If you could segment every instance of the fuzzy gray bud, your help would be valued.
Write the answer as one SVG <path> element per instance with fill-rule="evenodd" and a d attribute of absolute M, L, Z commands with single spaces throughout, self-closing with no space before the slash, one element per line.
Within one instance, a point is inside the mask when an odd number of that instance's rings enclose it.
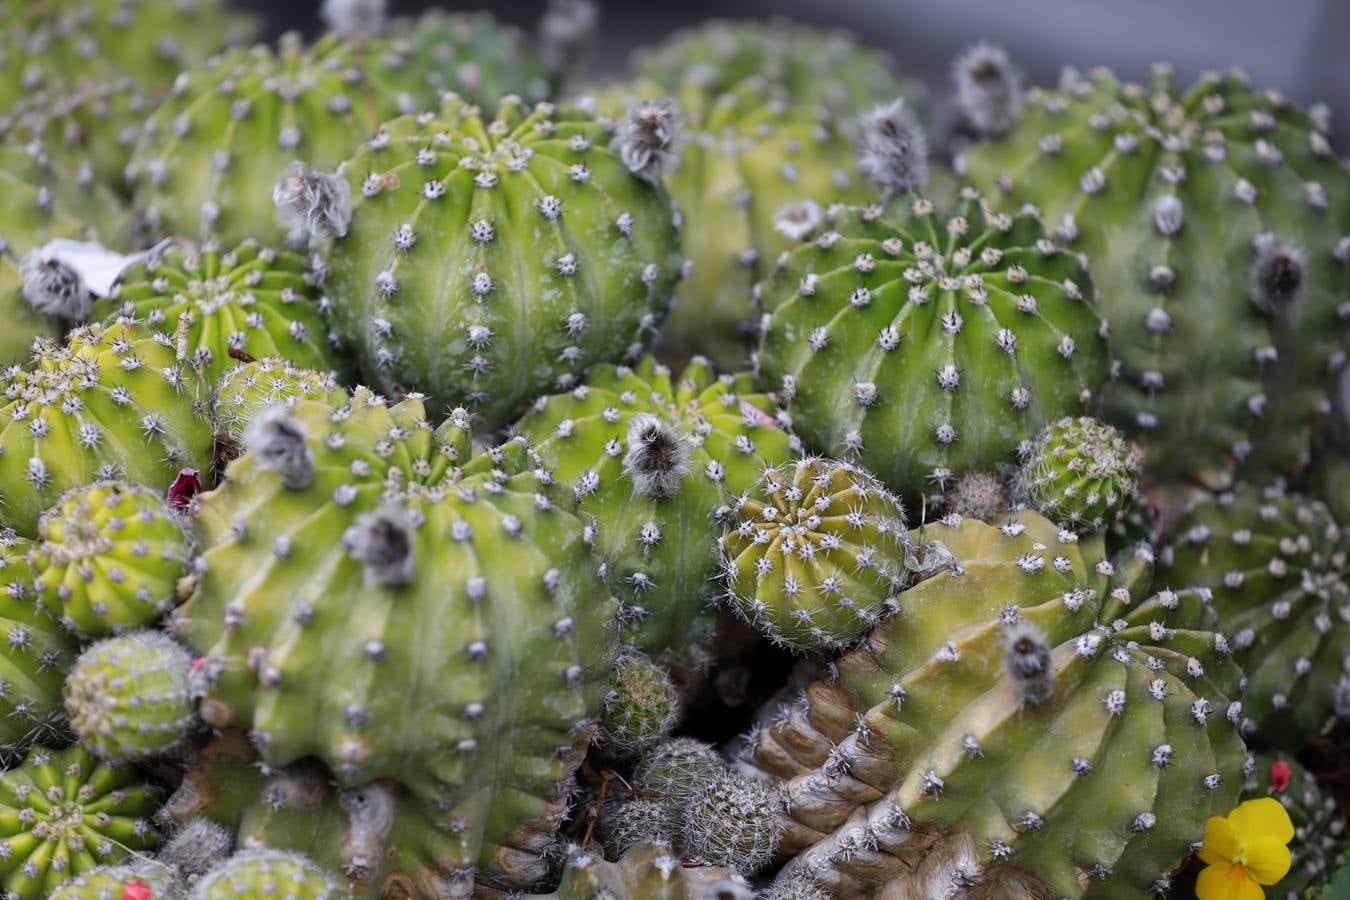
<path fill-rule="evenodd" d="M 343 543 L 351 556 L 363 563 L 367 581 L 374 584 L 388 586 L 401 586 L 409 584 L 414 580 L 416 571 L 413 528 L 408 516 L 402 507 L 389 505 L 376 512 L 361 515 L 344 534 Z"/>
<path fill-rule="evenodd" d="M 1277 238 L 1272 233 L 1262 233 L 1254 242 L 1256 257 L 1249 272 L 1250 294 L 1253 303 L 1263 312 L 1269 315 L 1275 315 L 1288 308 L 1296 299 L 1303 281 L 1307 258 L 1301 250 Z"/>
<path fill-rule="evenodd" d="M 1005 632 L 1006 665 L 1024 704 L 1032 707 L 1048 700 L 1053 692 L 1051 651 L 1044 634 L 1038 627 L 1026 622 L 1018 622 L 1009 626 Z"/>
<path fill-rule="evenodd" d="M 982 41 L 958 56 L 953 66 L 953 78 L 956 89 L 956 103 L 969 125 L 983 136 L 995 136 L 1008 132 L 1016 122 L 1022 103 L 1022 89 L 1020 77 L 1003 48 Z"/>
<path fill-rule="evenodd" d="M 681 110 L 672 100 L 661 98 L 643 101 L 631 107 L 616 133 L 614 146 L 624 164 L 637 175 L 655 184 L 678 165 L 680 149 L 683 139 Z"/>
<path fill-rule="evenodd" d="M 690 470 L 690 448 L 687 441 L 671 426 L 650 413 L 642 413 L 633 418 L 628 429 L 628 449 L 623 461 L 624 471 L 632 480 L 638 492 L 654 499 L 667 499 L 677 492 L 684 477 Z"/>
<path fill-rule="evenodd" d="M 332 32 L 349 37 L 374 37 L 383 31 L 387 21 L 387 0 L 324 0 L 320 9 L 320 16 L 326 27 Z"/>
<path fill-rule="evenodd" d="M 290 240 L 297 245 L 327 237 L 342 237 L 346 235 L 351 221 L 353 201 L 351 188 L 345 177 L 337 173 L 323 174 L 312 169 L 303 162 L 295 161 L 287 175 L 274 186 L 273 200 L 278 210 L 278 218 L 290 228 Z"/>
<path fill-rule="evenodd" d="M 276 471 L 288 490 L 301 490 L 309 486 L 314 477 L 315 458 L 307 440 L 307 430 L 303 424 L 292 417 L 284 405 L 276 403 L 255 416 L 244 437 L 247 450 L 256 456 L 261 467 Z"/>
<path fill-rule="evenodd" d="M 547 65 L 555 72 L 573 72 L 582 68 L 590 55 L 598 31 L 600 16 L 598 4 L 593 0 L 551 0 L 539 22 L 539 38 L 540 50 Z"/>
<path fill-rule="evenodd" d="M 926 185 L 929 175 L 928 146 L 926 134 L 904 100 L 900 98 L 889 104 L 879 106 L 862 117 L 860 138 L 857 155 L 859 169 L 868 178 L 880 186 L 886 195 L 917 190 Z"/>
<path fill-rule="evenodd" d="M 173 867 L 185 878 L 193 878 L 205 873 L 231 854 L 234 842 L 232 833 L 209 819 L 202 817 L 195 817 L 183 823 L 163 845 L 157 856 L 160 861 Z"/>
<path fill-rule="evenodd" d="M 87 318 L 92 307 L 93 297 L 83 277 L 77 269 L 62 260 L 56 255 L 39 248 L 31 251 L 20 261 L 19 270 L 22 281 L 22 297 L 39 313 L 57 318 L 81 322 Z"/>

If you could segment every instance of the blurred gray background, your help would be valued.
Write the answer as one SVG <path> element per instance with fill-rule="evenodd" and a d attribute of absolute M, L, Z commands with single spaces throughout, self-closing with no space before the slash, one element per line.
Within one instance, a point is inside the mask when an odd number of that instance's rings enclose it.
<path fill-rule="evenodd" d="M 1005 46 L 1031 83 L 1053 84 L 1062 66 L 1109 65 L 1125 77 L 1141 76 L 1150 62 L 1167 59 L 1186 79 L 1203 69 L 1242 65 L 1259 87 L 1277 87 L 1302 104 L 1324 101 L 1333 109 L 1333 127 L 1342 135 L 1338 148 L 1345 153 L 1346 122 L 1350 122 L 1350 0 L 964 0 L 607 0 L 601 0 L 605 29 L 592 66 L 598 72 L 617 72 L 635 46 L 656 41 L 672 29 L 710 17 L 765 17 L 784 14 L 808 22 L 849 28 L 892 52 L 906 70 L 927 79 L 941 92 L 950 59 L 968 44 L 983 37 Z M 489 9 L 498 16 L 532 31 L 546 0 L 526 0 L 436 3 L 393 0 L 395 13 L 413 12 L 434 4 L 449 9 Z M 289 29 L 316 30 L 319 1 L 234 0 L 266 15 L 273 34 Z"/>

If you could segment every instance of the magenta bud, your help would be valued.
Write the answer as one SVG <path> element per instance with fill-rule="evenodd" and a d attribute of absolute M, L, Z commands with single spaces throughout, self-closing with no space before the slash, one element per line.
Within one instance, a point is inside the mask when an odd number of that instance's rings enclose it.
<path fill-rule="evenodd" d="M 182 468 L 169 487 L 166 494 L 166 500 L 173 509 L 180 510 L 186 509 L 194 497 L 201 493 L 203 488 L 199 476 L 199 470 L 191 468 Z"/>

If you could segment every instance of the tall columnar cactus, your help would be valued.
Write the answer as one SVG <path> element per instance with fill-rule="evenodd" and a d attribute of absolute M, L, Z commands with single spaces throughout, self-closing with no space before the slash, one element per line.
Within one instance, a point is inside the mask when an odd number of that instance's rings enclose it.
<path fill-rule="evenodd" d="M 97 637 L 151 624 L 177 604 L 177 581 L 184 573 L 191 550 L 181 521 L 162 498 L 161 490 L 117 481 L 101 481 L 71 490 L 41 517 L 30 557 L 39 604 L 70 631 L 83 637 Z"/>
<path fill-rule="evenodd" d="M 529 109 L 518 98 L 506 98 L 492 117 L 452 96 L 436 112 L 388 122 L 338 173 L 356 199 L 349 229 L 331 245 L 329 290 L 338 330 L 359 353 L 368 378 L 385 390 L 427 390 L 439 404 L 470 404 L 487 426 L 501 425 L 539 392 L 576 387 L 590 365 L 639 353 L 665 314 L 680 268 L 678 237 L 668 199 L 657 185 L 674 127 L 665 110 L 649 110 L 633 116 L 612 150 L 607 128 L 580 109 L 541 104 Z"/>
<path fill-rule="evenodd" d="M 728 868 L 713 866 L 686 866 L 668 844 L 652 841 L 636 845 L 614 862 L 608 862 L 597 852 L 575 847 L 568 853 L 563 869 L 562 880 L 557 890 L 544 896 L 560 900 L 592 900 L 605 897 L 638 898 L 654 900 L 704 900 L 711 897 L 720 900 L 751 900 L 756 894 L 744 879 Z"/>
<path fill-rule="evenodd" d="M 130 853 L 150 850 L 159 838 L 149 819 L 155 808 L 156 788 L 142 782 L 132 768 L 115 768 L 96 759 L 78 745 L 65 750 L 33 749 L 22 765 L 0 774 L 0 846 L 6 849 L 0 887 L 16 900 L 42 900 L 68 881 L 97 866 L 117 862 Z"/>
<path fill-rule="evenodd" d="M 1241 676 L 1200 592 L 1146 592 L 1153 555 L 1144 548 L 1108 561 L 1100 536 L 1081 539 L 1034 513 L 1022 513 L 998 528 L 973 520 L 924 526 L 924 538 L 943 542 L 957 561 L 951 570 L 920 582 L 900 597 L 902 612 L 837 662 L 837 676 L 813 684 L 752 740 L 743 767 L 781 783 L 782 856 L 793 857 L 778 880 L 807 879 L 840 896 L 950 896 L 963 886 L 985 897 L 1141 896 L 1167 888 L 1169 873 L 1188 857 L 1210 814 L 1230 811 L 1240 790 L 1246 753 L 1237 728 L 1242 706 L 1235 699 Z"/>
<path fill-rule="evenodd" d="M 78 654 L 76 641 L 35 603 L 34 578 L 26 557 L 28 544 L 6 528 L 0 531 L 0 628 L 7 638 L 0 653 L 0 683 L 5 687 L 0 693 L 0 753 L 8 754 L 25 750 L 32 741 L 46 738 L 59 729 L 64 719 L 60 700 L 65 673 Z"/>
<path fill-rule="evenodd" d="M 867 472 L 850 465 L 810 456 L 782 469 L 769 468 L 754 488 L 738 497 L 720 545 L 728 603 L 736 613 L 775 642 L 798 649 L 835 650 L 850 643 L 899 609 L 897 597 L 907 584 L 914 555 L 902 504 Z"/>
<path fill-rule="evenodd" d="M 245 454 L 230 464 L 222 487 L 202 497 L 196 520 L 205 544 L 196 591 L 173 619 L 177 630 L 202 658 L 201 716 L 209 725 L 247 727 L 268 766 L 283 766 L 309 756 L 325 762 L 344 791 L 383 779 L 438 830 L 417 845 L 429 848 L 424 865 L 461 882 L 460 869 L 506 884 L 532 884 L 548 868 L 541 858 L 567 805 L 567 781 L 592 737 L 615 652 L 610 628 L 616 607 L 599 581 L 581 521 L 568 512 L 552 478 L 517 440 L 469 459 L 468 416 L 461 410 L 433 431 L 420 398 L 413 396 L 392 407 L 365 390 L 339 405 L 305 400 L 253 420 Z"/>
<path fill-rule="evenodd" d="M 1114 428 L 1090 417 L 1064 418 L 1046 426 L 1024 460 L 1018 479 L 1019 491 L 1030 505 L 1054 521 L 1076 530 L 1100 531 L 1124 519 L 1141 499 L 1138 481 L 1143 460 L 1138 449 Z"/>
<path fill-rule="evenodd" d="M 906 195 L 888 206 L 831 210 L 818 236 L 785 256 L 761 292 L 764 335 L 758 358 L 763 379 L 789 400 L 794 426 L 808 446 L 839 459 L 861 462 L 895 490 L 913 496 L 967 472 L 1013 463 L 1045 422 L 1091 408 L 1111 371 L 1104 324 L 1095 310 L 1092 284 L 1079 256 L 1058 247 L 1032 215 L 993 212 L 979 194 L 966 188 L 958 206 L 940 216 L 929 201 Z"/>
<path fill-rule="evenodd" d="M 12 367 L 0 375 L 0 386 L 6 401 L 0 409 L 0 518 L 25 537 L 37 534 L 39 516 L 71 488 L 101 479 L 114 479 L 165 489 L 183 466 L 205 469 L 211 457 L 211 429 L 205 419 L 207 392 L 187 361 L 178 357 L 171 339 L 138 326 L 119 323 L 102 326 L 87 326 L 71 332 L 63 345 L 41 343 L 27 368 Z"/>
<path fill-rule="evenodd" d="M 290 900 L 343 900 L 350 896 L 337 877 L 300 854 L 278 850 L 245 850 L 226 860 L 202 877 L 192 888 L 190 900 L 232 900 L 239 897 L 284 897 Z"/>
<path fill-rule="evenodd" d="M 1196 474 L 1222 484 L 1230 468 L 1248 459 L 1255 466 L 1292 466 L 1306 461 L 1309 424 L 1327 402 L 1329 364 L 1341 364 L 1350 328 L 1350 174 L 1332 152 L 1325 122 L 1297 107 L 1277 91 L 1256 91 L 1241 72 L 1204 75 L 1189 91 L 1179 91 L 1169 67 L 1161 66 L 1145 84 L 1123 83 L 1103 69 L 1085 77 L 1069 73 L 1058 91 L 1032 91 L 1020 121 L 1004 139 L 974 148 L 965 156 L 965 170 L 975 183 L 1016 203 L 1034 202 L 1068 248 L 1088 254 L 1122 371 L 1108 399 L 1108 418 L 1148 445 L 1150 470 L 1158 477 Z"/>
<path fill-rule="evenodd" d="M 1266 746 L 1295 747 L 1305 738 L 1319 732 L 1332 715 L 1350 717 L 1350 703 L 1337 701 L 1338 691 L 1350 692 L 1350 532 L 1337 523 L 1323 503 L 1286 492 L 1279 484 L 1261 488 L 1249 486 L 1196 501 L 1176 528 L 1166 577 L 1175 587 L 1198 587 L 1210 590 L 1224 630 L 1230 635 L 1236 658 L 1248 675 L 1247 712 L 1255 729 L 1256 740 Z"/>
<path fill-rule="evenodd" d="M 107 298 L 94 304 L 91 315 L 96 321 L 117 317 L 141 322 L 186 344 L 188 358 L 212 387 L 241 360 L 277 357 L 302 367 L 329 371 L 342 365 L 317 300 L 322 280 L 301 255 L 269 248 L 250 240 L 227 249 L 211 241 L 199 247 L 176 243 L 124 270 Z"/>
<path fill-rule="evenodd" d="M 712 549 L 720 530 L 713 516 L 728 497 L 750 489 L 766 465 L 781 465 L 794 455 L 796 440 L 780 426 L 772 396 L 756 393 L 749 374 L 716 376 L 707 361 L 697 357 L 679 377 L 649 356 L 632 367 L 597 366 L 586 383 L 565 394 L 540 399 L 514 429 L 529 440 L 560 481 L 572 487 L 579 513 L 594 525 L 598 552 L 608 561 L 608 585 L 623 604 L 624 639 L 658 659 L 668 653 L 696 666 L 706 662 L 714 624 L 712 605 L 717 599 L 717 559 Z"/>
<path fill-rule="evenodd" d="M 251 362 L 240 363 L 224 373 L 217 385 L 214 406 L 214 415 L 218 437 L 241 449 L 246 430 L 256 416 L 274 404 L 289 406 L 302 400 L 338 399 L 342 392 L 333 373 L 301 368 L 283 359 L 265 358 Z"/>

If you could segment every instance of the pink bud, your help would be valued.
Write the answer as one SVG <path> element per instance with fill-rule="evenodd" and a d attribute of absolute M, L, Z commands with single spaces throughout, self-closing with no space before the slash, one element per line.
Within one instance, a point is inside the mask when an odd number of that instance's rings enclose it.
<path fill-rule="evenodd" d="M 202 486 L 197 469 L 182 468 L 168 489 L 166 496 L 167 501 L 172 508 L 182 510 L 188 507 L 192 499 L 202 491 Z"/>
<path fill-rule="evenodd" d="M 1282 793 L 1288 788 L 1292 775 L 1292 768 L 1286 760 L 1277 760 L 1271 765 L 1270 780 L 1270 792 L 1275 793 Z"/>
<path fill-rule="evenodd" d="M 134 881 L 124 885 L 122 895 L 122 900 L 153 900 L 153 892 L 151 887 L 143 881 Z"/>

